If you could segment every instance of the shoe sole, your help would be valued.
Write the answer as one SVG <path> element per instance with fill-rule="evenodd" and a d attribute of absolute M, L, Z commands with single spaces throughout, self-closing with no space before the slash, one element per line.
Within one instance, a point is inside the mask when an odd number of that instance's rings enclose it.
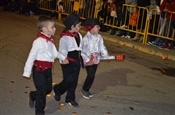
<path fill-rule="evenodd" d="M 77 105 L 78 106 L 74 106 L 69 102 L 67 103 L 66 104 L 73 107 L 80 107 Z"/>
<path fill-rule="evenodd" d="M 88 97 L 84 96 L 82 92 L 80 91 L 81 94 L 83 98 L 87 99 L 91 99 Z"/>

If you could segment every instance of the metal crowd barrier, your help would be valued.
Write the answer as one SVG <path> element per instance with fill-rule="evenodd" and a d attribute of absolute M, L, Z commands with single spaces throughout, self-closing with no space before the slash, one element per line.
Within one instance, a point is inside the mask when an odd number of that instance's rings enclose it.
<path fill-rule="evenodd" d="M 57 13 L 57 1 L 53 0 L 39 0 L 39 7 L 42 11 L 43 10 L 47 11 L 52 12 L 56 11 Z"/>
<path fill-rule="evenodd" d="M 143 36 L 142 40 L 143 38 L 143 43 L 145 43 L 144 39 L 146 38 L 146 34 L 145 34 L 147 29 L 148 21 L 148 9 L 144 7 L 138 7 L 137 6 L 138 10 L 139 17 L 137 21 L 136 29 L 135 31 L 134 27 L 129 28 L 128 26 L 129 18 L 132 12 L 133 12 L 132 10 L 135 6 L 133 5 L 123 4 L 122 11 L 118 13 L 120 13 L 118 17 L 112 17 L 109 15 L 103 20 L 101 21 L 105 24 L 104 25 L 108 26 L 112 28 L 117 28 L 117 29 L 126 31 L 133 32 L 137 34 L 141 34 Z M 138 26 L 139 24 L 139 28 Z"/>
<path fill-rule="evenodd" d="M 120 15 L 117 17 L 112 17 L 107 11 L 105 17 L 103 17 L 99 16 L 99 12 L 95 7 L 95 0 L 62 0 L 64 12 L 59 12 L 58 9 L 57 0 L 40 0 L 39 2 L 39 6 L 41 10 L 43 10 L 53 12 L 57 12 L 58 14 L 59 20 L 61 20 L 61 15 L 68 15 L 73 12 L 81 16 L 82 19 L 91 18 L 98 18 L 102 24 L 108 27 L 113 28 L 129 32 L 134 32 L 134 33 L 142 35 L 143 38 L 142 43 L 145 44 L 148 42 L 148 37 L 150 36 L 154 36 L 170 40 L 175 40 L 173 35 L 170 35 L 170 34 L 175 34 L 174 32 L 172 33 L 171 26 L 170 27 L 171 23 L 172 20 L 166 21 L 168 20 L 166 17 L 162 23 L 161 15 L 157 13 L 158 12 L 154 9 L 155 10 L 148 10 L 147 8 L 143 7 L 136 7 L 138 8 L 139 18 L 137 22 L 136 29 L 131 28 L 127 28 L 130 14 L 132 13 L 132 9 L 136 6 L 132 5 L 124 4 L 123 5 L 121 9 L 121 15 Z M 168 13 L 169 13 L 170 17 L 172 17 L 172 15 L 175 15 L 175 12 L 169 12 L 165 14 L 165 18 Z M 165 33 L 165 29 L 161 26 L 163 25 L 161 24 L 166 25 L 166 34 L 163 33 Z M 106 8 L 107 10 L 107 5 L 104 5 L 104 9 Z"/>
<path fill-rule="evenodd" d="M 173 26 L 171 25 L 173 21 L 172 18 L 173 14 L 175 17 L 175 12 L 169 12 L 163 13 L 163 15 L 160 13 L 155 10 L 157 9 L 154 9 L 149 11 L 150 15 L 149 17 L 147 31 L 145 41 L 149 41 L 147 40 L 149 36 L 154 36 L 158 38 L 161 38 L 170 40 L 175 41 L 175 37 L 174 39 L 175 33 L 175 29 L 171 27 Z M 167 18 L 167 16 L 168 14 L 170 18 Z"/>

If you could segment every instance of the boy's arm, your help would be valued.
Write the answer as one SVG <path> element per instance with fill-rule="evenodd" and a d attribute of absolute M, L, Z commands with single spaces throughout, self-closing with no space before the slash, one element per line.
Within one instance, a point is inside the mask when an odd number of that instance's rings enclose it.
<path fill-rule="evenodd" d="M 108 56 L 108 52 L 105 45 L 104 44 L 103 38 L 100 36 L 99 44 L 100 52 L 101 56 Z"/>
<path fill-rule="evenodd" d="M 66 60 L 68 52 L 68 48 L 66 38 L 61 38 L 59 43 L 59 47 L 58 58 L 63 62 L 65 60 Z"/>
<path fill-rule="evenodd" d="M 88 45 L 86 41 L 87 38 L 84 38 L 82 42 L 82 49 L 81 56 L 82 56 L 85 63 L 89 62 L 90 61 L 90 57 L 87 55 L 90 53 L 88 47 Z"/>
<path fill-rule="evenodd" d="M 30 78 L 31 73 L 34 62 L 36 59 L 39 47 L 39 45 L 36 40 L 33 42 L 32 48 L 30 52 L 27 60 L 25 64 L 23 75 L 25 77 Z"/>

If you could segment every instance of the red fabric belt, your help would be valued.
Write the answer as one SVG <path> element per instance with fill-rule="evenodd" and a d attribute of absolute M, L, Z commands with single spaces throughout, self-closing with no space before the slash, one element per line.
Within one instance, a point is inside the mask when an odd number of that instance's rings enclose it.
<path fill-rule="evenodd" d="M 49 68 L 52 68 L 52 62 L 44 61 L 35 60 L 34 63 L 34 64 L 36 67 L 36 71 L 38 71 L 42 70 L 43 71 Z"/>
<path fill-rule="evenodd" d="M 67 59 L 71 62 L 76 62 L 79 61 L 75 59 L 70 57 L 67 57 Z"/>

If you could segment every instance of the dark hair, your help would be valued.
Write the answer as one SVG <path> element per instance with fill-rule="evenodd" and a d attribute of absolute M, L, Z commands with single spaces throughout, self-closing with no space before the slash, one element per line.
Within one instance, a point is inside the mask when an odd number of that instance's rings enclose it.
<path fill-rule="evenodd" d="M 38 20 L 37 26 L 40 30 L 44 27 L 45 27 L 47 22 L 54 22 L 54 19 L 49 16 L 48 16 L 43 15 L 39 17 Z"/>

